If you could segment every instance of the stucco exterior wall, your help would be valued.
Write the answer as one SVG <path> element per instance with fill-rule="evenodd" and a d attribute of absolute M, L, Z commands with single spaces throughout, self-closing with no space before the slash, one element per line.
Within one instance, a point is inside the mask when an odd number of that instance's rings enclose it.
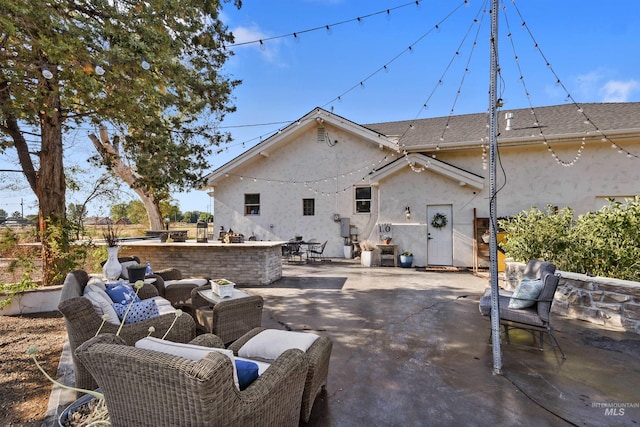
<path fill-rule="evenodd" d="M 260 240 L 287 240 L 301 234 L 305 240 L 316 239 L 321 242 L 328 240 L 324 254 L 333 257 L 343 257 L 343 240 L 340 236 L 340 223 L 334 220 L 334 214 L 351 218 L 351 223 L 357 226 L 359 230 L 372 230 L 375 223 L 375 207 L 372 214 L 355 214 L 353 185 L 363 183 L 362 178 L 389 153 L 371 145 L 335 128 L 326 128 L 331 141 L 339 141 L 331 146 L 326 142 L 318 142 L 316 128 L 298 135 L 283 148 L 235 171 L 215 188 L 214 199 L 216 228 L 221 226 L 249 236 L 253 233 Z M 260 193 L 260 215 L 244 215 L 244 196 L 248 193 Z M 302 216 L 302 198 L 315 198 L 315 216 Z M 374 196 L 373 205 L 377 206 L 377 197 Z"/>
<path fill-rule="evenodd" d="M 452 216 L 449 220 L 453 238 L 453 266 L 470 267 L 474 265 L 473 242 L 474 238 L 473 213 L 475 208 L 478 217 L 489 217 L 489 171 L 483 167 L 481 146 L 463 149 L 435 151 L 436 159 L 468 173 L 484 177 L 484 187 L 480 189 L 428 168 L 420 173 L 413 172 L 406 164 L 395 172 L 382 176 L 373 183 L 371 214 L 355 214 L 354 186 L 371 184 L 371 171 L 396 160 L 405 162 L 401 155 L 340 127 L 326 125 L 328 140 L 318 141 L 317 126 L 292 131 L 277 148 L 240 164 L 230 174 L 215 183 L 214 203 L 216 228 L 222 227 L 250 236 L 253 232 L 259 240 L 287 240 L 301 234 L 306 239 L 328 240 L 325 256 L 343 257 L 343 240 L 340 236 L 340 223 L 334 220 L 334 215 L 348 219 L 358 228 L 358 239 L 380 240 L 377 224 L 391 224 L 392 243 L 398 245 L 399 252 L 406 250 L 413 252 L 415 266 L 427 265 L 428 230 L 427 205 L 452 205 Z M 578 162 L 571 167 L 559 165 L 543 143 L 525 146 L 509 144 L 500 147 L 500 160 L 497 183 L 500 190 L 497 196 L 498 216 L 510 216 L 534 206 L 544 209 L 548 204 L 560 207 L 570 206 L 579 215 L 599 208 L 607 197 L 630 197 L 640 192 L 640 170 L 635 159 L 620 154 L 607 143 L 589 139 Z M 566 142 L 553 142 L 553 148 L 559 158 L 568 161 L 574 159 L 581 144 L 581 137 L 575 135 Z M 245 193 L 260 193 L 260 215 L 243 215 Z M 302 216 L 302 198 L 315 198 L 315 216 Z M 640 139 L 634 137 L 623 140 L 628 149 L 640 145 Z M 411 208 L 411 219 L 407 220 L 404 214 L 406 205 Z"/>

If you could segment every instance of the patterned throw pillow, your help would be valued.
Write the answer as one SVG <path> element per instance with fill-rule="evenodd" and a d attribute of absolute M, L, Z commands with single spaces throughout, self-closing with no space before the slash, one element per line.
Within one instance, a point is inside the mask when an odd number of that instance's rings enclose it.
<path fill-rule="evenodd" d="M 132 301 L 136 302 L 140 302 L 140 298 L 136 295 L 135 291 L 132 287 L 121 282 L 114 284 L 108 284 L 106 288 L 106 292 L 114 303 L 127 304 Z"/>
<path fill-rule="evenodd" d="M 535 301 L 539 296 L 543 287 L 543 281 L 540 279 L 523 279 L 517 286 L 512 295 L 507 308 L 514 309 L 521 309 L 533 306 L 537 302 Z"/>
<path fill-rule="evenodd" d="M 124 322 L 124 324 L 136 323 L 145 320 L 157 317 L 160 315 L 156 303 L 153 299 L 147 299 L 139 302 L 134 302 L 131 307 Z M 113 306 L 120 320 L 122 320 L 130 304 L 124 304 L 114 303 Z"/>

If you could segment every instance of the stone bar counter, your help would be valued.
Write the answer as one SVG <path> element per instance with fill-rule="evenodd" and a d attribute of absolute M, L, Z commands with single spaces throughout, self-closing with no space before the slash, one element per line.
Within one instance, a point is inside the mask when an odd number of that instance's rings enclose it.
<path fill-rule="evenodd" d="M 172 267 L 180 270 L 185 277 L 194 276 L 206 276 L 212 278 L 225 278 L 241 286 L 254 286 L 270 284 L 282 277 L 281 247 L 284 242 L 278 241 L 249 241 L 242 243 L 224 243 L 218 242 L 198 243 L 194 240 L 188 240 L 184 242 L 163 242 L 154 239 L 123 242 L 119 252 L 119 256 L 138 256 L 142 263 L 149 262 L 154 271 Z"/>

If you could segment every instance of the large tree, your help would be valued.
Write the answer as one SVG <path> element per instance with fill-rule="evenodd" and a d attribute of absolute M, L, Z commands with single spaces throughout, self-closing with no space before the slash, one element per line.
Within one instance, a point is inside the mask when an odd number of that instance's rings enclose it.
<path fill-rule="evenodd" d="M 109 124 L 124 135 L 133 156 L 145 154 L 148 163 L 159 167 L 172 157 L 160 157 L 169 143 L 184 148 L 185 157 L 195 155 L 196 163 L 203 163 L 208 150 L 189 152 L 183 141 L 192 141 L 197 135 L 205 145 L 222 143 L 229 136 L 218 134 L 216 126 L 225 114 L 233 110 L 230 99 L 231 90 L 237 83 L 220 74 L 220 70 L 230 53 L 223 46 L 233 42 L 233 36 L 218 18 L 222 2 L 214 0 L 152 0 L 145 2 L 94 0 L 31 0 L 0 2 L 0 149 L 15 149 L 24 175 L 39 201 L 39 216 L 45 284 L 54 283 L 64 267 L 60 259 L 67 243 L 61 230 L 65 228 L 65 180 L 63 153 L 65 131 L 82 124 Z M 233 0 L 237 8 L 241 6 L 241 0 Z"/>

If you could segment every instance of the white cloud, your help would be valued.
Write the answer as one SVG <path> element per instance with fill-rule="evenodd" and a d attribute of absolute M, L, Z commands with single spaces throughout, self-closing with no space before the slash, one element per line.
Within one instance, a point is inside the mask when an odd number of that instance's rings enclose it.
<path fill-rule="evenodd" d="M 611 78 L 613 73 L 612 71 L 603 69 L 599 69 L 577 76 L 576 99 L 580 102 L 627 102 L 636 91 L 640 90 L 640 84 L 636 79 L 620 80 Z"/>
<path fill-rule="evenodd" d="M 602 97 L 602 102 L 626 102 L 629 98 L 631 94 L 640 88 L 640 84 L 634 78 L 626 81 L 614 80 L 609 80 L 600 88 L 599 93 Z"/>
<path fill-rule="evenodd" d="M 241 26 L 232 29 L 235 39 L 235 44 L 247 43 L 248 44 L 233 47 L 234 51 L 243 48 L 250 48 L 258 50 L 266 61 L 275 62 L 279 51 L 280 39 L 267 40 L 270 36 L 262 32 L 257 25 L 249 27 Z M 263 43 L 256 42 L 263 39 Z"/>

